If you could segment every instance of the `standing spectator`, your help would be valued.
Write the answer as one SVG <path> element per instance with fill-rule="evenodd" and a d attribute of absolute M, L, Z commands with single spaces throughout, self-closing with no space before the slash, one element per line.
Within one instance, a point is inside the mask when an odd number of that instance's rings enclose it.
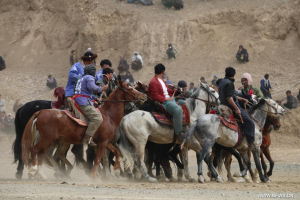
<path fill-rule="evenodd" d="M 135 81 L 131 73 L 129 72 L 131 71 L 127 71 L 125 76 L 124 74 L 122 77 L 122 78 L 125 83 L 126 81 L 129 86 L 134 86 L 135 85 Z"/>
<path fill-rule="evenodd" d="M 22 107 L 23 105 L 20 101 L 20 99 L 17 99 L 15 103 L 14 102 L 13 111 L 16 113 L 18 109 Z"/>
<path fill-rule="evenodd" d="M 50 88 L 51 89 L 53 89 L 57 87 L 57 83 L 55 78 L 51 75 L 49 75 L 47 81 L 46 86 Z"/>
<path fill-rule="evenodd" d="M 4 124 L 4 130 L 7 132 L 13 132 L 14 130 L 14 117 L 13 119 L 12 114 L 9 113 L 6 118 L 5 117 L 3 122 Z"/>
<path fill-rule="evenodd" d="M 123 55 L 121 55 L 120 58 L 119 67 L 118 65 L 119 74 L 121 74 L 129 70 L 129 66 Z"/>
<path fill-rule="evenodd" d="M 172 44 L 168 44 L 168 49 L 166 50 L 166 54 L 167 54 L 169 59 L 172 60 L 176 59 L 178 52 L 178 51 Z"/>
<path fill-rule="evenodd" d="M 2 98 L 0 93 L 0 112 L 5 111 L 5 100 L 3 99 Z"/>
<path fill-rule="evenodd" d="M 70 63 L 71 67 L 76 63 L 78 62 L 78 57 L 75 50 L 72 50 L 71 52 L 70 59 Z"/>
<path fill-rule="evenodd" d="M 143 60 L 141 56 L 138 52 L 134 52 L 134 54 L 132 58 L 131 68 L 134 70 L 139 71 L 143 66 Z"/>
<path fill-rule="evenodd" d="M 216 86 L 216 82 L 218 81 L 218 75 L 216 74 L 215 73 L 212 81 L 211 80 L 212 86 Z"/>
<path fill-rule="evenodd" d="M 264 78 L 263 79 L 262 78 L 260 82 L 261 86 L 260 88 L 263 93 L 263 94 L 265 98 L 269 98 L 272 99 L 271 92 L 270 94 L 270 89 L 272 89 L 269 79 L 269 74 L 265 74 Z"/>
<path fill-rule="evenodd" d="M 5 126 L 4 127 L 4 122 L 7 117 L 6 112 L 5 111 L 1 111 L 0 127 L 1 130 L 4 130 Z"/>
<path fill-rule="evenodd" d="M 189 85 L 188 91 L 192 92 L 193 93 L 198 89 L 195 87 L 194 86 L 194 82 L 191 82 Z"/>
<path fill-rule="evenodd" d="M 0 56 L 0 71 L 6 68 L 5 62 L 2 56 Z"/>
<path fill-rule="evenodd" d="M 284 104 L 285 107 L 291 109 L 297 108 L 297 100 L 295 96 L 291 94 L 291 92 L 289 89 L 287 92 L 286 90 L 287 101 L 288 102 Z"/>
<path fill-rule="evenodd" d="M 239 61 L 241 63 L 249 62 L 249 55 L 246 49 L 242 47 L 244 46 L 240 45 L 239 48 L 239 49 L 236 55 L 237 61 Z"/>
<path fill-rule="evenodd" d="M 168 76 L 166 75 L 168 74 L 164 74 L 163 76 L 163 80 L 168 84 L 172 84 L 172 81 L 170 81 Z"/>

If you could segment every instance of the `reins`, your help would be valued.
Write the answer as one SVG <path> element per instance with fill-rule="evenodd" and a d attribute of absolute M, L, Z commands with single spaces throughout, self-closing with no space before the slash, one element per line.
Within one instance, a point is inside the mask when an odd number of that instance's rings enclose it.
<path fill-rule="evenodd" d="M 114 100 L 107 100 L 105 99 L 101 101 L 103 102 L 109 102 L 113 103 L 128 102 L 132 102 L 136 103 L 142 100 L 137 99 L 138 95 L 134 95 L 128 92 L 127 93 L 127 89 L 122 88 L 118 86 L 117 88 L 119 88 L 124 91 L 127 96 L 127 94 L 132 96 L 136 99 L 132 100 L 127 100 L 125 95 L 125 100 L 116 100 L 118 101 Z"/>

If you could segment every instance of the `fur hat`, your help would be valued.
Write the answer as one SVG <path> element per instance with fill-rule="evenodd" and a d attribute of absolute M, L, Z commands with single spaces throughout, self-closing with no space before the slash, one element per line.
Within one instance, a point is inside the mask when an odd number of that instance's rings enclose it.
<path fill-rule="evenodd" d="M 182 80 L 178 82 L 178 86 L 182 88 L 187 87 L 187 83 L 183 80 Z"/>
<path fill-rule="evenodd" d="M 87 52 L 84 54 L 85 55 L 80 58 L 84 61 L 90 61 L 94 60 L 98 57 L 97 54 L 93 54 L 92 52 Z"/>

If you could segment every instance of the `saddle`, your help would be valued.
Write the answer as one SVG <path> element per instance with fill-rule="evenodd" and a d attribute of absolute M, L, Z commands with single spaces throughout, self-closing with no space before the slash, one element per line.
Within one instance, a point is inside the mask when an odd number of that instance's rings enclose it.
<path fill-rule="evenodd" d="M 69 97 L 67 100 L 70 108 L 71 108 L 72 111 L 67 110 L 63 110 L 69 118 L 76 122 L 78 125 L 83 126 L 88 126 L 88 120 L 81 111 L 79 107 L 74 99 Z M 100 110 L 99 109 L 95 109 L 100 113 L 101 114 Z"/>
<path fill-rule="evenodd" d="M 173 125 L 172 116 L 168 114 L 161 104 L 159 104 L 160 111 L 157 110 L 153 111 L 150 112 L 156 121 L 160 124 L 170 126 L 168 127 L 173 128 Z M 182 125 L 185 126 L 189 124 L 190 122 L 190 117 L 189 112 L 186 106 L 187 105 L 183 105 L 181 106 L 183 111 L 182 120 Z"/>
<path fill-rule="evenodd" d="M 218 110 L 220 114 L 219 116 L 218 116 L 222 124 L 226 127 L 232 130 L 233 130 L 238 133 L 238 140 L 236 144 L 233 148 L 236 148 L 241 142 L 243 135 L 243 133 L 240 127 L 237 122 L 238 121 L 234 116 L 232 110 L 228 107 L 224 105 L 220 105 L 218 106 Z"/>

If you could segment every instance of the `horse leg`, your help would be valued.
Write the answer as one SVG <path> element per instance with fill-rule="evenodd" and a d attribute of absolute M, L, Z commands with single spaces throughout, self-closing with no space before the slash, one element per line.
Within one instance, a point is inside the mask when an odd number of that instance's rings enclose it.
<path fill-rule="evenodd" d="M 47 149 L 42 149 L 42 150 L 38 152 L 38 161 L 37 172 L 35 176 L 35 177 L 43 180 L 47 180 L 47 178 L 44 173 L 43 173 L 41 169 L 43 164 L 44 159 L 47 151 Z"/>
<path fill-rule="evenodd" d="M 147 172 L 149 175 L 150 176 L 154 178 L 155 177 L 152 171 L 152 169 L 154 162 L 155 156 L 155 152 L 156 144 L 148 141 L 146 145 L 145 152 L 145 163 L 147 168 Z"/>
<path fill-rule="evenodd" d="M 184 174 L 187 180 L 189 180 L 191 182 L 196 182 L 196 180 L 190 176 L 189 170 L 188 167 L 188 150 L 187 146 L 184 146 L 184 147 L 181 151 L 179 155 L 180 155 L 181 160 L 184 166 Z"/>
<path fill-rule="evenodd" d="M 260 154 L 261 163 L 263 171 L 264 171 L 264 175 L 267 179 L 268 178 L 267 173 L 267 165 L 265 161 L 263 153 L 264 149 L 261 149 Z"/>
<path fill-rule="evenodd" d="M 19 158 L 17 169 L 17 171 L 15 175 L 17 179 L 20 179 L 18 180 L 22 179 L 24 167 L 24 162 L 23 164 L 22 158 Z"/>
<path fill-rule="evenodd" d="M 105 150 L 107 145 L 107 141 L 103 141 L 102 143 L 99 143 L 96 151 L 96 155 L 94 160 L 94 164 L 91 172 L 91 176 L 95 181 L 97 177 L 98 166 L 99 167 L 101 160 L 101 158 Z"/>
<path fill-rule="evenodd" d="M 108 149 L 114 154 L 115 158 L 115 162 L 114 169 L 116 177 L 120 177 L 120 171 L 121 167 L 120 162 L 120 154 L 119 150 L 110 143 L 109 143 L 107 147 L 107 149 Z"/>
<path fill-rule="evenodd" d="M 239 176 L 237 177 L 243 177 L 247 174 L 247 170 L 245 168 L 243 163 L 242 158 L 239 152 L 238 152 L 233 148 L 227 147 L 223 147 L 223 149 L 224 149 L 228 152 L 230 156 L 228 156 L 228 157 L 230 164 L 228 165 L 231 165 L 232 160 L 232 156 L 230 155 L 233 155 L 237 160 L 239 164 L 240 172 Z M 233 179 L 232 175 L 231 177 L 230 169 L 229 168 L 229 173 L 228 175 Z"/>
<path fill-rule="evenodd" d="M 212 175 L 213 178 L 218 182 L 224 182 L 224 181 L 220 175 L 218 173 L 212 163 L 211 154 L 210 156 L 209 151 L 204 158 L 205 163 L 206 163 L 211 171 Z"/>
<path fill-rule="evenodd" d="M 168 154 L 169 150 L 173 147 L 167 144 L 163 144 L 162 147 L 163 151 L 161 152 L 162 154 L 161 165 L 165 174 L 166 178 L 167 178 L 171 181 L 169 182 L 174 182 L 176 181 L 172 174 L 172 169 L 169 161 Z"/>
<path fill-rule="evenodd" d="M 263 152 L 266 158 L 269 160 L 270 164 L 270 168 L 268 172 L 267 171 L 267 175 L 269 178 L 272 174 L 273 169 L 274 165 L 274 162 L 271 156 L 270 151 L 268 146 Z"/>
<path fill-rule="evenodd" d="M 251 165 L 251 164 L 250 162 L 249 168 L 249 170 L 248 168 L 251 177 L 254 182 L 257 182 L 254 180 L 255 178 Z M 248 157 L 251 163 L 251 152 L 249 151 L 247 151 Z"/>
<path fill-rule="evenodd" d="M 46 155 L 46 158 L 48 158 L 48 161 L 52 164 L 53 168 L 54 172 L 55 170 L 54 176 L 57 178 L 61 177 L 60 176 L 59 166 L 58 165 L 59 163 L 54 159 L 53 154 L 53 153 L 56 147 L 57 149 L 58 145 L 51 145 L 51 146 L 48 151 Z"/>
<path fill-rule="evenodd" d="M 71 151 L 74 155 L 75 157 L 75 164 L 77 165 L 82 164 L 84 170 L 88 170 L 87 162 L 83 159 L 83 144 L 79 144 L 77 145 L 73 145 L 72 149 L 71 147 Z"/>
<path fill-rule="evenodd" d="M 58 151 L 58 156 L 64 163 L 65 164 L 67 165 L 67 169 L 65 174 L 68 178 L 73 168 L 73 166 L 68 160 L 66 157 L 68 151 L 70 146 L 70 144 L 62 141 L 60 143 L 59 153 Z"/>
<path fill-rule="evenodd" d="M 212 177 L 215 178 L 219 177 L 218 176 L 218 174 L 215 169 L 212 165 L 209 154 L 207 157 L 207 153 L 208 154 L 210 149 L 213 147 L 214 141 L 203 141 L 204 143 L 203 147 L 200 152 L 201 153 L 197 154 L 198 160 L 197 158 L 198 170 L 197 174 L 198 176 L 198 182 L 200 183 L 204 183 L 204 179 L 202 169 L 202 165 L 204 159 L 206 163 L 207 163 L 212 173 Z"/>
<path fill-rule="evenodd" d="M 175 145 L 177 146 L 168 153 L 169 157 L 170 160 L 174 162 L 175 162 L 176 165 L 178 169 L 177 177 L 179 182 L 180 181 L 181 183 L 183 176 L 184 168 L 183 164 L 179 161 L 178 156 L 179 152 L 180 154 L 181 148 L 180 150 L 180 145 Z"/>
<path fill-rule="evenodd" d="M 87 175 L 88 174 L 91 172 L 91 171 L 93 167 L 93 161 L 95 158 L 95 154 L 96 156 L 94 148 L 89 145 L 88 146 L 88 147 L 86 151 L 87 157 L 87 167 L 85 171 Z"/>
<path fill-rule="evenodd" d="M 252 153 L 255 161 L 256 167 L 256 168 L 258 171 L 260 179 L 263 182 L 268 182 L 269 180 L 269 179 L 264 177 L 262 171 L 261 165 L 259 157 L 260 157 L 260 148 L 254 148 L 256 149 L 252 150 Z"/>
<path fill-rule="evenodd" d="M 31 147 L 31 166 L 30 164 L 28 175 L 29 179 L 30 179 L 34 178 L 36 173 L 37 173 L 37 156 L 39 149 L 38 151 L 37 145 L 35 145 Z"/>
<path fill-rule="evenodd" d="M 240 156 L 241 155 L 245 165 L 245 169 L 246 171 L 250 170 L 251 166 L 251 164 L 248 154 L 248 152 L 246 151 L 242 152 L 240 152 Z M 249 179 L 247 174 L 244 176 L 243 177 L 246 181 L 247 182 L 251 182 L 251 180 Z"/>
<path fill-rule="evenodd" d="M 146 144 L 140 144 L 140 145 L 136 147 L 136 154 L 137 158 L 136 159 L 136 164 L 138 168 L 142 174 L 146 179 L 148 179 L 149 182 L 157 183 L 157 179 L 155 178 L 150 177 L 146 172 L 145 167 L 145 165 L 143 161 L 142 163 L 144 157 L 144 153 L 145 147 Z"/>
<path fill-rule="evenodd" d="M 225 163 L 224 162 L 227 173 L 227 177 L 229 182 L 236 182 L 236 181 L 233 177 L 231 173 L 230 168 L 232 160 L 232 154 L 228 152 L 226 152 Z"/>

